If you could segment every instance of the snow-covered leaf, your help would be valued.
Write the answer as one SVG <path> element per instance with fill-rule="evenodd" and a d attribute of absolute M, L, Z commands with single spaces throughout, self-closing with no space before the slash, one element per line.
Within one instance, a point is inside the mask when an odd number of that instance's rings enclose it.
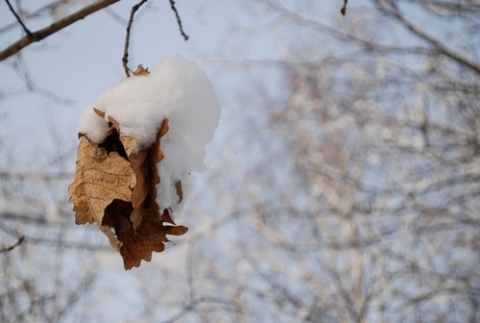
<path fill-rule="evenodd" d="M 179 57 L 168 57 L 159 61 L 150 71 L 140 65 L 130 78 L 102 93 L 93 105 L 87 109 L 80 122 L 80 145 L 75 179 L 69 189 L 76 214 L 76 222 L 80 224 L 96 222 L 109 239 L 111 244 L 122 255 L 126 270 L 140 265 L 141 259 L 150 261 L 152 251 L 164 251 L 167 234 L 182 235 L 188 230 L 183 226 L 175 226 L 170 213 L 177 210 L 185 197 L 184 184 L 192 171 L 201 170 L 204 164 L 205 146 L 212 138 L 219 121 L 220 107 L 213 88 L 205 74 L 194 63 Z"/>
<path fill-rule="evenodd" d="M 157 163 L 161 162 L 164 156 L 160 146 L 160 138 L 168 132 L 168 121 L 164 120 L 158 132 L 157 138 L 153 145 L 147 148 L 139 149 L 136 139 L 119 134 L 120 125 L 113 117 L 109 117 L 111 125 L 111 132 L 102 144 L 96 144 L 90 141 L 87 136 L 82 136 L 78 153 L 77 167 L 73 183 L 69 186 L 69 191 L 76 215 L 76 224 L 83 224 L 96 222 L 100 228 L 108 237 L 112 246 L 123 256 L 125 270 L 140 266 L 141 260 L 150 261 L 152 252 L 160 252 L 164 250 L 164 242 L 169 241 L 166 234 L 183 235 L 188 229 L 183 226 L 175 226 L 167 209 L 161 210 L 155 200 L 157 193 L 156 186 L 161 180 L 157 168 Z M 181 182 L 178 186 L 178 200 L 182 199 Z M 105 115 L 96 108 L 95 112 L 100 118 Z M 164 222 L 170 223 L 165 227 Z"/>

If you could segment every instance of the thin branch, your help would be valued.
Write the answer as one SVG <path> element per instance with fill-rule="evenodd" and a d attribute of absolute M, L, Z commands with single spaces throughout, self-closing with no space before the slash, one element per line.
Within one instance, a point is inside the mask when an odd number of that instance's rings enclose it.
<path fill-rule="evenodd" d="M 125 73 L 127 77 L 131 77 L 130 76 L 128 65 L 128 58 L 129 54 L 128 52 L 130 40 L 131 27 L 132 27 L 133 22 L 135 14 L 141 6 L 147 2 L 149 0 L 141 0 L 141 1 L 132 7 L 131 11 L 130 16 L 126 30 L 126 36 L 124 50 L 124 54 L 122 60 Z"/>
<path fill-rule="evenodd" d="M 184 32 L 181 19 L 177 10 L 175 6 L 175 0 L 169 0 L 171 5 L 171 9 L 174 11 L 177 21 L 179 28 L 179 30 L 185 41 L 189 40 L 189 36 Z"/>
<path fill-rule="evenodd" d="M 93 251 L 112 252 L 112 253 L 116 251 L 109 245 L 107 243 L 102 245 L 100 244 L 95 244 L 72 241 L 73 242 L 67 241 L 59 241 L 58 239 L 52 238 L 53 239 L 30 237 L 26 237 L 28 238 L 27 243 L 34 245 L 41 245 L 50 247 L 55 248 L 69 249 L 80 250 Z"/>
<path fill-rule="evenodd" d="M 113 20 L 117 22 L 123 26 L 127 24 L 128 22 L 128 21 L 113 10 L 114 9 L 109 8 L 105 8 L 104 11 L 106 14 L 110 16 Z"/>
<path fill-rule="evenodd" d="M 0 253 L 7 252 L 12 250 L 21 244 L 22 244 L 25 238 L 24 235 L 20 235 L 22 236 L 19 236 L 18 241 L 14 244 L 8 247 L 1 249 L 0 248 Z"/>
<path fill-rule="evenodd" d="M 186 304 L 175 314 L 166 320 L 162 321 L 164 323 L 172 323 L 178 321 L 183 317 L 189 313 L 195 310 L 199 305 L 204 304 L 217 304 L 222 305 L 226 308 L 232 307 L 231 301 L 229 300 L 218 297 L 204 296 L 200 296 L 202 297 L 197 298 Z"/>
<path fill-rule="evenodd" d="M 344 3 L 340 11 L 343 16 L 345 16 L 346 15 L 347 7 L 348 0 L 344 0 Z"/>
<path fill-rule="evenodd" d="M 53 7 L 59 3 L 56 1 L 50 2 L 52 3 L 47 4 L 32 12 L 22 12 L 22 17 L 23 15 L 24 20 L 30 20 L 34 18 L 38 19 L 39 18 L 43 18 L 45 12 L 49 12 L 52 8 Z M 13 22 L 1 28 L 0 29 L 0 34 L 8 31 L 17 27 L 19 27 L 18 26 L 17 22 Z"/>
<path fill-rule="evenodd" d="M 465 66 L 469 68 L 476 73 L 480 74 L 480 66 L 473 60 L 466 56 L 461 53 L 457 52 L 446 45 L 432 36 L 426 33 L 425 30 L 419 27 L 410 20 L 405 17 L 394 4 L 390 5 L 388 9 L 380 0 L 376 0 L 377 6 L 381 11 L 389 15 L 394 18 L 402 24 L 411 32 L 431 45 L 435 50 L 444 55 L 450 58 L 460 64 Z"/>
<path fill-rule="evenodd" d="M 31 37 L 32 35 L 31 31 L 29 30 L 23 22 L 22 20 L 14 9 L 9 0 L 5 0 L 10 10 L 13 14 L 20 25 L 21 25 L 27 36 L 27 37 Z"/>
<path fill-rule="evenodd" d="M 105 0 L 101 1 L 97 1 L 62 19 L 54 23 L 47 27 L 26 35 L 0 52 L 0 61 L 1 61 L 17 53 L 24 48 L 35 42 L 41 41 L 49 36 L 74 23 L 94 13 L 119 1 L 120 0 Z"/>
<path fill-rule="evenodd" d="M 37 85 L 30 76 L 30 73 L 27 67 L 25 62 L 23 60 L 22 56 L 18 55 L 16 60 L 13 60 L 12 67 L 19 77 L 23 82 L 27 91 L 37 94 L 55 103 L 65 105 L 72 105 L 73 101 L 66 98 L 61 97 L 54 93 Z"/>

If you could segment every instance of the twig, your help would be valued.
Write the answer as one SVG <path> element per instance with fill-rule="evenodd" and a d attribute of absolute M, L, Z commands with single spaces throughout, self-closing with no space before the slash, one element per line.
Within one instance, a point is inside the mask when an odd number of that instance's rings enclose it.
<path fill-rule="evenodd" d="M 23 12 L 18 5 L 22 2 L 18 2 L 17 6 L 19 11 L 22 12 L 23 19 L 28 20 L 28 19 L 37 18 L 37 19 L 44 16 L 42 14 L 46 12 L 50 12 L 54 6 L 58 4 L 57 1 L 54 1 L 41 7 L 38 9 L 31 12 Z M 17 27 L 17 22 L 13 22 L 5 26 L 0 29 L 0 34 L 7 31 Z"/>
<path fill-rule="evenodd" d="M 29 30 L 23 22 L 22 20 L 14 9 L 9 0 L 5 0 L 11 12 L 12 12 L 16 19 L 22 27 L 24 30 L 27 36 L 27 37 L 31 37 L 32 35 L 31 31 Z"/>
<path fill-rule="evenodd" d="M 117 22 L 123 26 L 127 24 L 128 23 L 126 19 L 121 16 L 112 9 L 110 8 L 105 8 L 104 11 L 106 14 L 110 16 L 113 20 Z"/>
<path fill-rule="evenodd" d="M 19 77 L 23 82 L 27 91 L 34 93 L 43 97 L 49 100 L 58 104 L 67 105 L 72 105 L 73 101 L 66 98 L 61 97 L 58 95 L 50 91 L 39 86 L 31 79 L 29 70 L 21 55 L 19 55 L 16 60 L 12 60 L 12 67 Z"/>
<path fill-rule="evenodd" d="M 136 11 L 145 3 L 149 0 L 141 0 L 141 1 L 132 7 L 131 11 L 130 16 L 126 30 L 126 36 L 124 50 L 124 54 L 122 60 L 125 73 L 127 77 L 131 77 L 130 76 L 128 65 L 128 56 L 129 56 L 128 52 L 130 39 L 130 35 L 131 29 Z"/>
<path fill-rule="evenodd" d="M 0 253 L 7 252 L 12 250 L 21 244 L 22 244 L 25 238 L 22 234 L 18 239 L 18 241 L 14 244 L 8 247 L 1 249 L 0 248 Z"/>
<path fill-rule="evenodd" d="M 345 16 L 347 10 L 347 6 L 348 0 L 344 0 L 344 3 L 340 11 L 343 16 Z"/>
<path fill-rule="evenodd" d="M 62 19 L 54 23 L 47 27 L 26 35 L 0 52 L 0 61 L 1 61 L 17 53 L 24 48 L 35 42 L 40 41 L 83 18 L 88 16 L 93 13 L 111 5 L 119 1 L 120 0 L 104 0 L 102 1 L 97 1 Z"/>
<path fill-rule="evenodd" d="M 184 32 L 181 19 L 177 10 L 175 6 L 175 0 L 169 0 L 171 5 L 171 9 L 174 11 L 177 21 L 179 28 L 179 30 L 185 41 L 189 40 L 189 36 Z"/>
<path fill-rule="evenodd" d="M 480 65 L 473 59 L 471 59 L 460 51 L 457 51 L 448 46 L 447 44 L 435 38 L 426 32 L 426 29 L 420 27 L 407 18 L 404 14 L 401 13 L 399 9 L 394 6 L 386 7 L 383 3 L 378 0 L 374 1 L 376 2 L 378 9 L 394 18 L 404 25 L 408 30 L 432 46 L 434 50 L 450 58 L 460 64 L 465 66 L 469 68 L 476 73 L 480 75 Z"/>

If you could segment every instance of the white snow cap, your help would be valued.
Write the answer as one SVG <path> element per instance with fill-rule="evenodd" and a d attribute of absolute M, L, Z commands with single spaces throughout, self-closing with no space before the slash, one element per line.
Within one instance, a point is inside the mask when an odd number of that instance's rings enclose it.
<path fill-rule="evenodd" d="M 189 172 L 202 170 L 204 166 L 205 150 L 205 145 L 210 142 L 218 125 L 220 116 L 220 106 L 213 87 L 203 71 L 194 63 L 178 56 L 170 56 L 162 59 L 153 66 L 148 76 L 139 76 L 127 78 L 119 84 L 101 93 L 93 105 L 87 108 L 80 121 L 79 131 L 84 134 L 92 141 L 98 144 L 104 141 L 108 134 L 108 116 L 113 117 L 120 125 L 121 134 L 134 137 L 141 147 L 147 147 L 155 141 L 157 133 L 164 119 L 169 119 L 169 131 L 161 140 L 161 147 L 166 157 L 158 164 L 161 181 L 157 188 L 157 202 L 161 209 L 172 208 L 178 204 L 178 199 L 174 183 L 180 180 L 185 185 L 185 178 Z M 105 120 L 94 113 L 92 106 L 105 113 Z"/>

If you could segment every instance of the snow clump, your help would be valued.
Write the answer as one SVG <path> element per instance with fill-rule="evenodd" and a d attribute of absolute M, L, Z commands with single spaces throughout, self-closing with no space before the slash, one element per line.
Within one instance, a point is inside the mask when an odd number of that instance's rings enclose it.
<path fill-rule="evenodd" d="M 86 109 L 80 121 L 79 132 L 85 134 L 93 143 L 101 144 L 109 134 L 108 116 L 113 117 L 120 125 L 120 131 L 122 135 L 130 136 L 136 139 L 140 147 L 147 147 L 154 143 L 158 131 L 164 119 L 169 119 L 169 131 L 161 140 L 161 145 L 165 158 L 157 165 L 162 180 L 157 187 L 157 202 L 161 209 L 176 208 L 178 201 L 175 185 L 176 181 L 182 181 L 185 193 L 186 176 L 193 171 L 199 171 L 204 168 L 205 148 L 206 144 L 211 141 L 219 122 L 220 114 L 220 106 L 212 85 L 203 71 L 194 63 L 178 56 L 170 56 L 162 59 L 153 66 L 148 76 L 138 76 L 127 78 L 119 84 L 101 93 L 95 102 Z M 105 113 L 105 118 L 101 118 L 93 111 L 92 106 Z"/>

